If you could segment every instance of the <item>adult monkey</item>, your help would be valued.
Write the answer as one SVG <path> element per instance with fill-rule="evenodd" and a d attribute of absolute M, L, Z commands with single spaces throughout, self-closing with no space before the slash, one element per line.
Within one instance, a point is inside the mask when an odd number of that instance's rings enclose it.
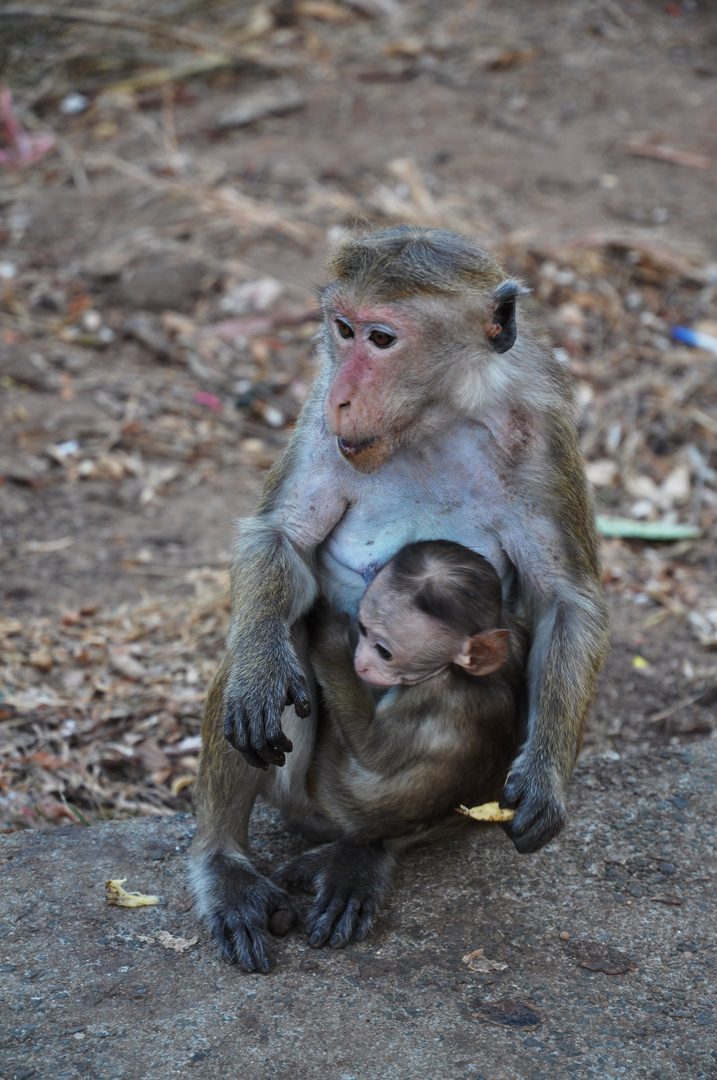
<path fill-rule="evenodd" d="M 304 620 L 319 595 L 335 609 L 354 615 L 366 583 L 407 542 L 445 537 L 484 555 L 502 577 L 505 598 L 529 625 L 531 644 L 526 669 L 529 708 L 523 744 L 505 785 L 501 803 L 517 810 L 506 831 L 520 852 L 536 851 L 558 833 L 566 821 L 564 797 L 607 646 L 607 616 L 601 588 L 593 510 L 577 445 L 570 377 L 550 351 L 516 327 L 516 297 L 523 291 L 471 240 L 449 232 L 403 226 L 347 239 L 327 264 L 333 281 L 323 292 L 322 366 L 288 447 L 269 474 L 258 511 L 241 529 L 232 570 L 233 619 L 226 657 L 209 692 L 203 729 L 204 747 L 196 788 L 198 827 L 193 849 L 193 883 L 200 911 L 209 921 L 225 955 L 250 970 L 268 969 L 267 931 L 285 932 L 295 916 L 288 895 L 254 870 L 247 857 L 249 814 L 258 793 L 280 805 L 291 822 L 325 844 L 291 864 L 285 877 L 319 893 L 309 920 L 310 944 L 339 944 L 367 934 L 390 877 L 392 844 L 404 842 L 390 821 L 367 836 L 359 820 L 334 818 L 311 766 L 318 725 L 331 725 L 332 700 L 320 710 Z M 343 714 L 362 693 L 348 683 L 331 691 Z M 364 768 L 356 788 L 371 799 L 371 778 Z"/>

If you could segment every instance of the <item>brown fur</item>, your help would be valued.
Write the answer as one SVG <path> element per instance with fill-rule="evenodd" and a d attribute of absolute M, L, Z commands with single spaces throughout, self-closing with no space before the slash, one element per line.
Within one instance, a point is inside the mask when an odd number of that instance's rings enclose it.
<path fill-rule="evenodd" d="M 369 840 L 423 834 L 441 824 L 457 829 L 463 822 L 453 811 L 462 803 L 473 805 L 498 798 L 517 748 L 519 703 L 524 681 L 527 642 L 525 632 L 514 620 L 508 620 L 511 631 L 509 658 L 498 672 L 476 679 L 453 667 L 444 677 L 415 685 L 395 687 L 387 700 L 376 705 L 370 690 L 355 679 L 347 618 L 320 607 L 310 621 L 311 657 L 325 703 L 324 721 L 320 726 L 310 773 L 313 787 L 327 820 L 340 823 L 344 834 Z M 427 733 L 436 735 L 436 741 L 424 742 Z"/>

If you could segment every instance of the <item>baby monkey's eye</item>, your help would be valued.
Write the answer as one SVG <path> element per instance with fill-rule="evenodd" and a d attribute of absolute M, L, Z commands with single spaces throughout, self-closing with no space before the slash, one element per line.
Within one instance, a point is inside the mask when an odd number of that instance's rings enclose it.
<path fill-rule="evenodd" d="M 367 633 L 365 625 L 359 620 L 358 623 L 358 627 L 360 635 L 365 637 Z"/>
<path fill-rule="evenodd" d="M 369 336 L 369 340 L 377 347 L 383 349 L 388 348 L 396 341 L 395 336 L 383 331 L 377 330 L 373 330 Z"/>
<path fill-rule="evenodd" d="M 354 332 L 352 328 L 348 323 L 337 317 L 336 323 L 339 333 L 344 339 L 348 339 L 354 337 Z"/>
<path fill-rule="evenodd" d="M 394 659 L 392 653 L 380 643 L 376 643 L 375 646 L 376 650 L 381 658 L 387 661 Z"/>

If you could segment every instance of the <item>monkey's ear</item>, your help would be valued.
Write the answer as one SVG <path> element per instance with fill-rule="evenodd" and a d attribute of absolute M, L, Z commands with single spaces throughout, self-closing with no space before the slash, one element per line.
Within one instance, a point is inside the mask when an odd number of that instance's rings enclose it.
<path fill-rule="evenodd" d="M 452 661 L 463 668 L 471 675 L 480 676 L 489 674 L 499 669 L 508 658 L 510 632 L 506 629 L 495 629 L 483 632 L 466 639 L 463 643 L 460 653 Z"/>
<path fill-rule="evenodd" d="M 516 298 L 529 292 L 515 281 L 509 280 L 502 283 L 495 291 L 492 298 L 492 307 L 489 317 L 489 325 L 487 331 L 488 340 L 495 351 L 499 353 L 504 353 L 511 349 L 515 342 L 517 333 L 516 322 Z"/>

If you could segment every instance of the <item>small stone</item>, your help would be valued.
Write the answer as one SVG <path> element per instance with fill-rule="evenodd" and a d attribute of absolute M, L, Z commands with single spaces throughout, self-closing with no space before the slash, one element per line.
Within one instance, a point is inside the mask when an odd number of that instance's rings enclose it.
<path fill-rule="evenodd" d="M 89 105 L 89 99 L 84 95 L 78 92 L 69 92 L 62 100 L 59 105 L 59 110 L 63 115 L 70 116 L 78 115 L 86 111 Z"/>

